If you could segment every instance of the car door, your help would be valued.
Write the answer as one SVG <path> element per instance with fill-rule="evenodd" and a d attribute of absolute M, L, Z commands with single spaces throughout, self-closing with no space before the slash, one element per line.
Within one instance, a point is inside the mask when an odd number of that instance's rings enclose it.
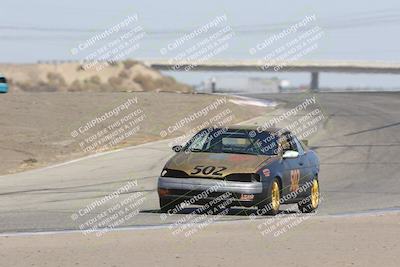
<path fill-rule="evenodd" d="M 283 186 L 282 191 L 284 195 L 288 195 L 293 192 L 296 192 L 300 186 L 301 174 L 302 164 L 304 164 L 302 157 L 299 156 L 295 158 L 286 158 L 282 159 L 283 169 Z M 281 144 L 282 154 L 286 151 L 292 150 L 293 151 L 297 151 L 297 147 L 290 133 L 286 131 L 281 137 Z"/>
<path fill-rule="evenodd" d="M 298 167 L 300 175 L 299 186 L 300 187 L 302 187 L 306 189 L 306 184 L 307 182 L 312 180 L 312 172 L 309 159 L 308 158 L 305 152 L 303 147 L 299 141 L 296 136 L 292 136 L 293 142 L 299 154 L 298 159 Z M 303 195 L 303 193 L 299 193 L 299 195 Z M 305 195 L 305 191 L 304 189 L 304 193 Z"/>

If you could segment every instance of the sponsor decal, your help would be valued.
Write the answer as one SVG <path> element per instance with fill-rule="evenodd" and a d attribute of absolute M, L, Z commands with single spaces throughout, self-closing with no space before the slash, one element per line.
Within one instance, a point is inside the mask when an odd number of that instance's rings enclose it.
<path fill-rule="evenodd" d="M 263 174 L 267 177 L 271 176 L 270 175 L 270 170 L 267 168 L 263 170 Z"/>
<path fill-rule="evenodd" d="M 299 169 L 294 169 L 293 171 L 292 169 L 290 173 L 291 177 L 291 185 L 290 190 L 293 192 L 298 190 L 299 188 L 300 171 Z"/>

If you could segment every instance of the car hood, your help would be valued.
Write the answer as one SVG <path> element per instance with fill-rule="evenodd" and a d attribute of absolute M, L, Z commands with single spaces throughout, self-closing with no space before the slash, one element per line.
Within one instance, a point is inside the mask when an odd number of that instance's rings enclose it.
<path fill-rule="evenodd" d="M 169 160 L 165 166 L 165 168 L 183 171 L 188 175 L 202 177 L 220 177 L 235 173 L 255 173 L 259 168 L 262 163 L 271 158 L 271 156 L 261 155 L 234 154 L 228 153 L 212 153 L 194 152 L 190 153 L 180 152 L 175 155 Z M 212 166 L 216 167 L 216 170 L 221 170 L 219 176 L 211 174 L 207 175 L 200 173 L 193 175 L 191 173 L 196 171 L 195 166 L 201 166 L 203 167 Z"/>

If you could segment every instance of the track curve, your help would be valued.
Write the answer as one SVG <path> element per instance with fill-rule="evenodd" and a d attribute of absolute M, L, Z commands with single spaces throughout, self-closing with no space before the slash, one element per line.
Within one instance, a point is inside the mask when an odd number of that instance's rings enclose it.
<path fill-rule="evenodd" d="M 319 210 L 320 215 L 334 215 L 377 210 L 400 209 L 400 138 L 398 134 L 400 127 L 400 93 L 321 93 L 316 95 L 319 105 L 323 108 L 327 119 L 324 123 L 324 127 L 310 141 L 310 146 L 316 150 L 321 159 L 321 171 L 320 175 L 321 191 L 324 200 Z M 132 179 L 138 180 L 138 186 L 133 190 L 142 192 L 146 197 L 139 214 L 123 226 L 150 226 L 174 223 L 186 214 L 169 215 L 164 221 L 159 216 L 156 189 L 157 177 L 164 163 L 172 153 L 167 145 L 169 141 L 165 140 L 108 153 L 102 154 L 47 168 L 12 175 L 0 176 L 0 232 L 48 231 L 78 229 L 79 224 L 70 217 L 84 206 L 112 192 Z M 252 97 L 275 100 L 285 103 L 284 108 L 288 109 L 299 104 L 300 98 L 296 93 L 295 94 L 253 95 Z M 248 220 L 245 214 L 234 216 L 235 211 L 222 219 L 227 221 Z"/>

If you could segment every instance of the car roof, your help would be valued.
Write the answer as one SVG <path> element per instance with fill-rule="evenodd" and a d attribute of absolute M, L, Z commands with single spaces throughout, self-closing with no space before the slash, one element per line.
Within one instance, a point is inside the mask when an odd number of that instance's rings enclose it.
<path fill-rule="evenodd" d="M 257 125 L 230 125 L 232 126 L 227 126 L 225 127 L 229 130 L 253 130 L 262 129 L 263 131 L 270 132 L 278 132 L 282 130 L 282 128 L 274 127 L 269 127 L 264 129 L 263 126 Z M 286 129 L 285 132 L 287 132 Z"/>

